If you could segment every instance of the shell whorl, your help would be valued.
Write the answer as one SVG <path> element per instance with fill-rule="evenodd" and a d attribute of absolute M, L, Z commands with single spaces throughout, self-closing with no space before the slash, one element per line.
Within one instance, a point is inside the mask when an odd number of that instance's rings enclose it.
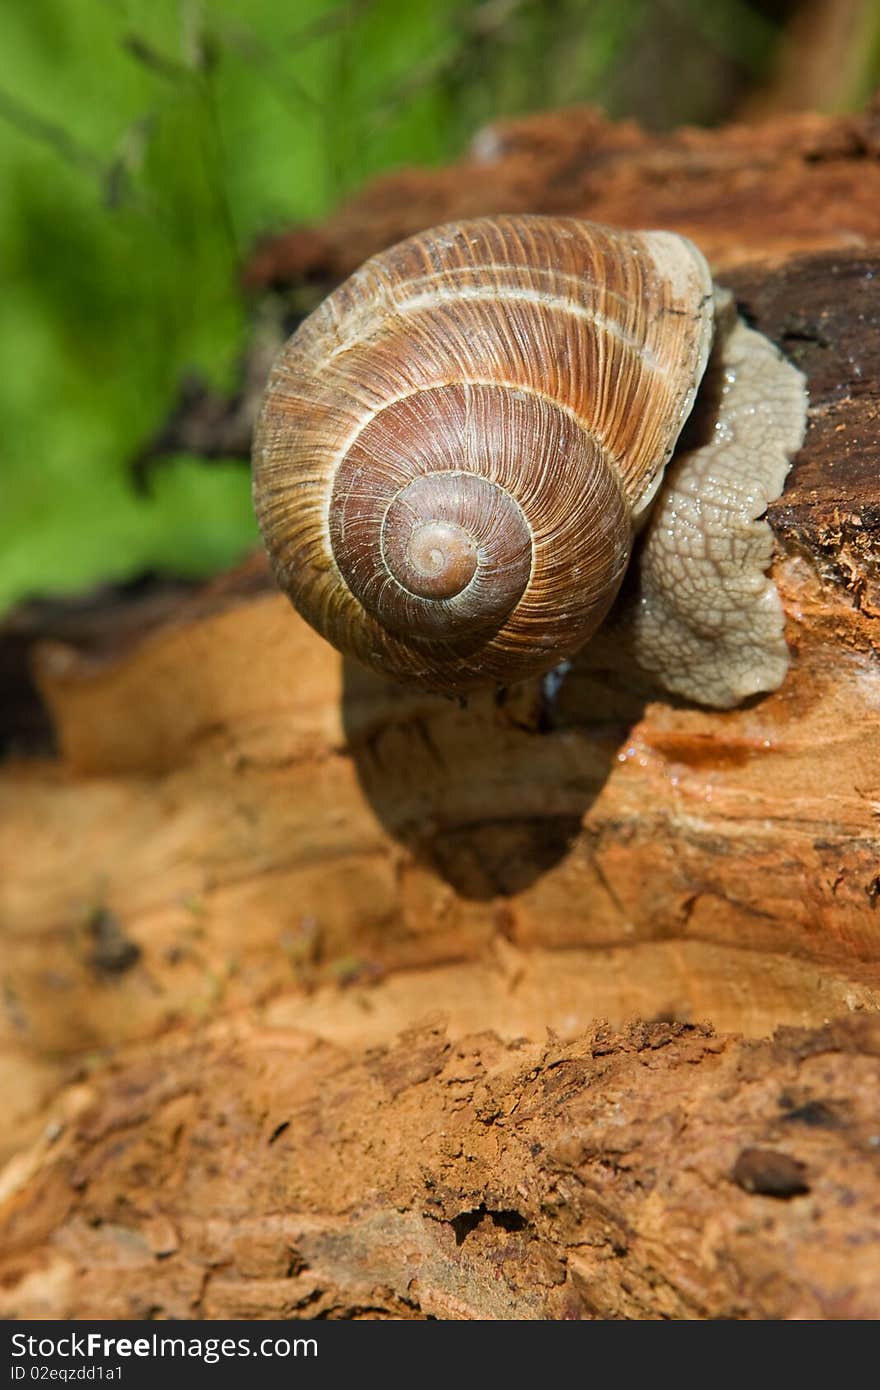
<path fill-rule="evenodd" d="M 448 225 L 419 235 L 368 261 L 306 321 L 283 349 L 270 379 L 254 442 L 254 491 L 257 514 L 279 581 L 303 615 L 336 645 L 398 678 L 449 691 L 513 680 L 550 667 L 588 640 L 616 596 L 629 557 L 635 518 L 648 503 L 691 405 L 711 339 L 711 279 L 700 253 L 683 239 L 667 233 L 622 233 L 566 218 L 500 217 Z"/>

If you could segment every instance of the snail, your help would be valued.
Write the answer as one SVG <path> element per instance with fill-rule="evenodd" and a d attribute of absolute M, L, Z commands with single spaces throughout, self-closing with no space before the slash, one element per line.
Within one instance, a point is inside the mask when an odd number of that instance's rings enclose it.
<path fill-rule="evenodd" d="M 724 708 L 782 683 L 789 660 L 781 601 L 768 573 L 773 537 L 762 513 L 779 492 L 805 429 L 806 393 L 802 376 L 769 341 L 738 319 L 729 293 L 714 286 L 705 258 L 689 240 L 670 232 L 625 232 L 574 219 L 511 215 L 457 222 L 423 232 L 370 259 L 303 322 L 278 355 L 265 393 L 254 438 L 254 506 L 278 582 L 304 617 L 340 649 L 396 679 L 453 695 L 481 685 L 505 685 L 557 667 L 587 642 L 611 610 L 634 552 L 638 569 L 625 620 L 637 662 L 669 691 L 697 702 Z M 708 431 L 668 465 L 702 380 L 714 410 Z"/>

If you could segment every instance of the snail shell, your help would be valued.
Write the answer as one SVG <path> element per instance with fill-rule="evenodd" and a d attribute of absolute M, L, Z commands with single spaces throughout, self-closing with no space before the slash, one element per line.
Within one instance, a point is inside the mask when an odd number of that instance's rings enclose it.
<path fill-rule="evenodd" d="M 768 342 L 740 323 L 697 248 L 672 232 L 622 232 L 565 217 L 501 216 L 445 225 L 420 234 L 369 260 L 307 319 L 284 347 L 271 374 L 255 435 L 254 505 L 277 578 L 301 614 L 341 650 L 398 679 L 452 694 L 479 685 L 505 684 L 548 670 L 580 648 L 602 622 L 616 595 L 700 382 L 713 344 L 714 394 L 730 412 L 711 426 L 709 442 L 676 462 L 676 489 L 654 506 L 642 547 L 644 572 L 627 622 L 637 660 L 670 689 L 705 703 L 727 705 L 780 683 L 788 663 L 781 602 L 766 574 L 773 538 L 761 512 L 778 492 L 803 432 L 806 400 L 801 377 Z"/>
<path fill-rule="evenodd" d="M 652 496 L 690 407 L 709 352 L 713 317 L 711 276 L 700 251 L 674 233 L 623 233 L 570 219 L 518 216 L 450 224 L 421 234 L 368 261 L 307 320 L 287 344 L 272 373 L 257 431 L 254 458 L 255 508 L 279 582 L 300 612 L 337 646 L 393 676 L 447 692 L 512 680 L 546 670 L 581 646 L 601 622 L 617 593 L 629 560 L 636 522 Z"/>

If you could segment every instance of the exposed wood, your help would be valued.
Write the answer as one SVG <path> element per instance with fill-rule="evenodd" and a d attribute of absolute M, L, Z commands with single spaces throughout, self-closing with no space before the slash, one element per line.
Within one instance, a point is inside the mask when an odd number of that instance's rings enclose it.
<path fill-rule="evenodd" d="M 393 1040 L 437 1008 L 448 1020 L 438 1072 L 407 1092 L 413 1122 L 395 1160 L 410 1186 L 405 1225 L 395 1228 L 389 1187 L 373 1206 L 370 1150 L 348 1148 L 335 1204 L 292 1193 L 293 1225 L 272 1228 L 251 1275 L 205 1276 L 231 1250 L 228 1211 L 257 1239 L 269 1214 L 257 1183 L 248 1215 L 208 1182 L 203 1219 L 221 1222 L 210 1252 L 177 1222 L 206 1176 L 194 1158 L 179 1166 L 180 1205 L 154 1214 L 160 1247 L 173 1224 L 176 1254 L 157 1281 L 154 1249 L 117 1295 L 131 1315 L 380 1312 L 450 1316 L 875 1316 L 876 1170 L 861 1159 L 846 1179 L 863 1239 L 852 1273 L 843 1208 L 814 1198 L 814 1136 L 789 1150 L 781 1096 L 797 1083 L 807 1101 L 858 1117 L 860 1154 L 867 1155 L 873 1022 L 841 1024 L 821 1087 L 809 1052 L 823 1059 L 828 1018 L 880 1008 L 880 163 L 872 118 L 802 119 L 748 132 L 683 132 L 661 139 L 589 118 L 536 118 L 499 134 L 496 153 L 480 166 L 480 196 L 491 205 L 579 211 L 635 224 L 676 225 L 706 244 L 745 313 L 804 369 L 811 391 L 810 431 L 782 498 L 770 510 L 793 665 L 781 691 L 723 715 L 675 703 L 647 688 L 608 634 L 587 648 L 558 689 L 541 682 L 460 705 L 394 687 L 340 659 L 276 594 L 260 557 L 204 590 L 18 616 L 13 632 L 16 736 L 0 773 L 0 943 L 5 1007 L 0 1024 L 0 1075 L 10 1152 L 37 1138 L 61 1105 L 94 1105 L 87 1127 L 13 1162 L 14 1210 L 44 1212 L 20 1244 L 22 1278 L 10 1306 L 90 1316 L 131 1233 L 93 1236 L 94 1285 L 78 1275 L 74 1247 L 93 1213 L 106 1225 L 133 1181 L 122 1156 L 108 1161 L 106 1205 L 92 1209 L 65 1164 L 103 1165 L 101 1132 L 141 1083 L 217 1119 L 220 1076 L 233 1077 L 236 1155 L 277 1090 L 290 1111 L 351 1094 L 366 1132 L 393 1132 L 401 1116 L 363 1082 L 376 1047 L 398 1067 L 414 1045 Z M 408 1143 L 450 1093 L 459 1038 L 494 1031 L 461 1046 L 526 1114 L 535 1097 L 518 1059 L 545 1068 L 549 1054 L 581 1059 L 573 1105 L 593 1105 L 594 1020 L 672 1019 L 759 1038 L 782 1023 L 817 1030 L 791 1050 L 660 1029 L 695 1062 L 651 1073 L 656 1102 L 641 1088 L 646 1056 L 626 1033 L 619 1047 L 636 1153 L 650 1156 L 662 1196 L 621 1196 L 626 1170 L 600 1164 L 564 1190 L 575 1215 L 536 1216 L 562 1171 L 532 1154 L 521 1207 L 508 1183 L 526 1149 L 488 1150 L 470 1188 L 461 1155 L 444 1172 L 443 1221 L 433 1221 Z M 299 270 L 336 276 L 384 237 L 467 211 L 468 165 L 417 177 L 422 202 L 397 202 L 378 191 L 307 240 Z M 678 1226 L 680 1150 L 637 1126 L 678 1111 L 699 1116 L 708 1183 Z M 608 1221 L 641 1233 L 619 1265 L 605 1236 L 573 1237 L 600 1168 L 613 1188 Z M 378 1250 L 406 1235 L 431 1269 L 429 1293 L 413 1288 Z M 760 1058 L 755 1109 L 725 1111 L 744 1058 Z M 278 1264 L 279 1241 L 299 1246 L 309 1230 L 317 1281 Z M 517 1269 L 491 1297 L 484 1276 L 501 1242 Z M 771 1234 L 739 1231 L 753 1202 L 771 1203 Z M 326 1253 L 357 1211 L 359 1252 Z M 771 1196 L 767 1184 L 797 1188 L 800 1170 L 766 1151 L 806 1164 L 809 1193 Z M 261 1148 L 252 1159 L 267 1193 L 277 1175 Z M 696 1238 L 713 1212 L 721 1234 L 710 1252 Z M 529 168 L 521 203 L 508 199 L 514 169 Z M 809 1220 L 828 1260 L 810 1267 Z M 20 659 L 25 651 L 44 705 L 38 711 Z M 846 1145 L 839 1128 L 817 1125 L 823 1145 Z M 527 1221 L 509 1231 L 488 1213 L 502 1211 Z M 593 1115 L 596 1154 L 614 1149 Z M 170 1181 L 159 1160 L 144 1191 Z M 797 188 L 799 200 L 785 231 L 781 212 Z M 89 1087 L 51 1097 L 71 1077 Z M 123 1126 L 141 1144 L 137 1115 Z"/>
<path fill-rule="evenodd" d="M 251 261 L 246 277 L 252 287 L 298 284 L 306 278 L 336 280 L 350 273 L 368 256 L 422 228 L 455 219 L 497 212 L 535 212 L 579 216 L 619 226 L 671 228 L 694 238 L 716 267 L 781 258 L 799 250 L 850 249 L 880 236 L 880 105 L 862 115 L 831 117 L 808 114 L 780 117 L 761 126 L 742 124 L 711 131 L 685 127 L 667 133 L 645 133 L 632 121 L 612 123 L 592 108 L 575 108 L 499 123 L 478 134 L 465 160 L 441 170 L 405 169 L 376 179 L 321 227 L 295 230 L 266 242 Z"/>
<path fill-rule="evenodd" d="M 807 1033 L 790 1030 L 768 1043 L 742 1043 L 684 1025 L 638 1025 L 618 1035 L 601 1026 L 576 1042 L 503 1042 L 484 1032 L 450 1041 L 440 1023 L 413 1031 L 391 1046 L 349 1053 L 296 1030 L 265 1030 L 242 1020 L 205 1031 L 182 1030 L 58 1098 L 42 1139 L 9 1170 L 0 1193 L 0 1316 L 71 1318 L 878 1318 L 880 1312 L 880 1022 L 876 1017 Z"/>

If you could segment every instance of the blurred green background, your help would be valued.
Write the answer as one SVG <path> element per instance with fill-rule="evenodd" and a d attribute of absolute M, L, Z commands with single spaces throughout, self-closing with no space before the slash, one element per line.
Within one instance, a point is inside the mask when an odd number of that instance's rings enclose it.
<path fill-rule="evenodd" d="M 778 0 L 359 0 L 4 0 L 0 10 L 0 258 L 3 270 L 0 402 L 0 612 L 25 595 L 77 592 L 100 581 L 123 581 L 153 568 L 190 577 L 227 565 L 255 541 L 247 468 L 240 459 L 205 464 L 181 454 L 151 475 L 147 493 L 132 486 L 131 462 L 172 410 L 183 377 L 194 370 L 218 390 L 233 390 L 250 308 L 240 288 L 241 266 L 258 235 L 322 215 L 372 173 L 404 163 L 438 163 L 461 154 L 477 128 L 496 117 L 580 100 L 655 126 L 723 120 L 772 79 L 782 39 L 800 7 Z M 857 0 L 837 0 L 854 14 L 853 61 L 836 78 L 825 105 L 858 107 L 876 79 L 877 8 Z"/>

